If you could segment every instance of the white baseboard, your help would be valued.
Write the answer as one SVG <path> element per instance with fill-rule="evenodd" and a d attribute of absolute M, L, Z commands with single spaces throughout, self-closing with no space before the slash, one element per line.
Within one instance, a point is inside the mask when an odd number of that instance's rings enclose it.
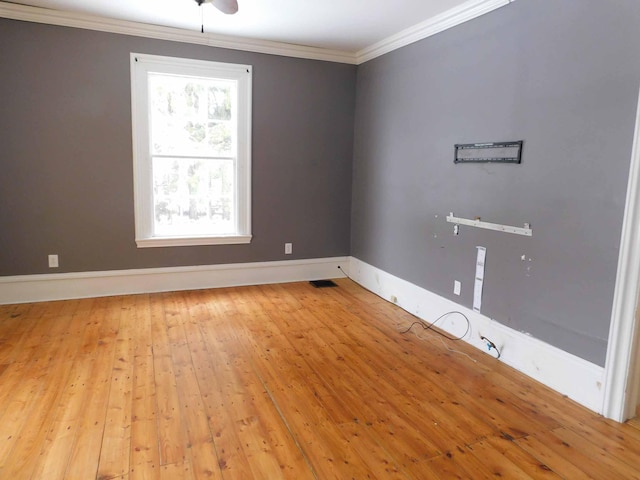
<path fill-rule="evenodd" d="M 491 339 L 501 351 L 501 361 L 598 413 L 602 413 L 604 369 L 591 363 L 527 335 L 509 328 L 485 316 L 354 258 L 346 257 L 253 263 L 109 271 L 0 277 L 0 304 L 11 304 L 117 295 L 278 283 L 341 277 L 340 266 L 354 281 L 390 302 L 394 296 L 398 306 L 426 321 L 431 321 L 448 311 L 460 311 L 469 318 L 472 328 L 465 338 L 466 342 L 486 352 L 486 343 L 479 338 L 481 334 Z M 438 327 L 458 336 L 464 333 L 466 326 L 460 317 L 451 316 L 438 323 Z"/>
<path fill-rule="evenodd" d="M 349 268 L 349 276 L 359 284 L 388 301 L 392 301 L 405 310 L 428 322 L 432 322 L 441 315 L 451 311 L 460 311 L 470 319 L 471 329 L 464 339 L 468 343 L 494 356 L 494 352 L 487 352 L 487 345 L 479 336 L 484 335 L 492 341 L 501 351 L 501 361 L 601 415 L 603 407 L 603 386 L 604 372 L 603 368 L 532 337 L 524 333 L 512 329 L 454 302 L 392 275 L 357 259 L 352 257 Z M 461 336 L 466 331 L 466 323 L 460 316 L 449 316 L 438 322 L 437 326 L 455 336 Z"/>
<path fill-rule="evenodd" d="M 0 277 L 0 304 L 10 304 L 131 294 L 251 285 L 303 281 L 341 277 L 338 267 L 348 267 L 349 257 L 328 258 L 236 264 L 179 267 L 93 272 L 32 275 Z"/>

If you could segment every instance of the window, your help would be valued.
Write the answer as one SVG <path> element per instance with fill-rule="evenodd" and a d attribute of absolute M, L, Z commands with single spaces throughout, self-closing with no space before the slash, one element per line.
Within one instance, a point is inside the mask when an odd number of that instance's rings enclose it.
<path fill-rule="evenodd" d="M 251 66 L 136 54 L 131 53 L 131 64 L 134 180 L 136 243 L 138 247 L 153 247 L 214 244 L 247 243 L 251 241 L 250 185 L 251 181 L 251 97 L 252 78 Z"/>

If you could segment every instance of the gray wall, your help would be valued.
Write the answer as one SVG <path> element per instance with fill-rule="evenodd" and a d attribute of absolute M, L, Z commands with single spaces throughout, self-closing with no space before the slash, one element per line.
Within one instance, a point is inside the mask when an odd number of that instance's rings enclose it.
<path fill-rule="evenodd" d="M 62 272 L 209 264 L 352 255 L 441 295 L 471 307 L 476 244 L 488 247 L 483 314 L 603 366 L 605 356 L 640 75 L 640 4 L 634 0 L 603 2 L 596 0 L 520 0 L 489 14 L 359 66 L 352 66 L 235 51 L 0 19 L 0 276 L 47 273 L 46 254 L 59 253 Z M 254 68 L 253 180 L 253 242 L 249 245 L 137 249 L 134 242 L 129 66 L 129 51 L 251 64 Z M 523 165 L 453 165 L 454 143 L 525 139 Z M 444 218 L 450 210 L 461 216 L 514 225 L 532 222 L 535 236 L 527 238 L 463 227 L 457 238 Z M 463 281 L 463 297 L 452 296 L 453 280 Z M 283 242 L 294 242 L 294 256 L 283 256 Z"/>
<path fill-rule="evenodd" d="M 58 253 L 61 265 L 55 272 L 104 270 L 340 256 L 349 254 L 351 183 L 356 66 L 259 54 L 0 19 L 0 276 L 53 272 L 47 268 L 47 254 Z M 253 242 L 249 245 L 136 249 L 134 234 L 129 53 L 133 52 L 253 64 Z M 294 255 L 284 257 L 284 242 L 294 242 Z"/>
<path fill-rule="evenodd" d="M 640 3 L 635 0 L 604 2 L 597 0 L 520 0 L 490 14 L 368 62 L 358 68 L 352 212 L 352 256 L 467 306 L 472 306 L 476 245 L 488 248 L 482 312 L 493 319 L 595 363 L 604 366 L 640 78 Z M 524 139 L 522 165 L 453 165 L 453 144 Z M 533 238 L 463 227 L 459 237 L 453 237 L 453 226 L 444 220 L 451 210 L 458 216 L 520 226 L 529 221 L 533 228 Z M 462 280 L 462 297 L 452 294 L 454 280 Z"/>

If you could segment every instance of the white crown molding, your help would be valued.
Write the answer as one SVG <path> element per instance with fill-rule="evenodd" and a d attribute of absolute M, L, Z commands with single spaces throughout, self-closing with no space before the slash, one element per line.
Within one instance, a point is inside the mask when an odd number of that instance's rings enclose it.
<path fill-rule="evenodd" d="M 29 275 L 0 277 L 0 305 L 107 296 L 174 291 L 304 281 L 343 277 L 344 275 L 338 268 L 348 270 L 350 257 L 334 257 L 328 258 L 232 264 L 106 271 Z"/>
<path fill-rule="evenodd" d="M 448 312 L 457 311 L 463 313 L 469 320 L 469 330 L 462 340 L 487 353 L 487 344 L 479 337 L 483 335 L 490 339 L 501 351 L 500 361 L 576 401 L 586 407 L 598 413 L 602 413 L 604 368 L 596 365 L 535 338 L 501 324 L 483 315 L 355 258 L 351 257 L 348 271 L 349 277 L 367 289 L 386 300 L 391 301 L 417 317 L 429 323 Z M 461 321 L 462 317 L 456 315 L 443 318 L 436 326 L 455 336 L 462 336 L 466 330 L 466 324 Z"/>
<path fill-rule="evenodd" d="M 355 53 L 349 52 L 260 40 L 207 33 L 194 32 L 176 28 L 166 27 L 70 12 L 0 2 L 0 17 L 9 19 L 92 30 L 120 34 L 195 44 L 221 48 L 308 59 L 350 64 L 355 64 Z"/>
<path fill-rule="evenodd" d="M 395 50 L 471 20 L 511 3 L 516 0 L 470 0 L 457 7 L 446 11 L 441 14 L 415 25 L 357 52 L 356 57 L 356 64 L 361 64 Z"/>
<path fill-rule="evenodd" d="M 0 1 L 0 18 L 78 28 L 120 34 L 210 46 L 215 47 L 291 57 L 358 65 L 375 58 L 473 19 L 510 3 L 516 0 L 470 0 L 460 6 L 413 26 L 361 50 L 356 53 L 269 41 L 198 32 L 89 15 L 7 3 Z"/>

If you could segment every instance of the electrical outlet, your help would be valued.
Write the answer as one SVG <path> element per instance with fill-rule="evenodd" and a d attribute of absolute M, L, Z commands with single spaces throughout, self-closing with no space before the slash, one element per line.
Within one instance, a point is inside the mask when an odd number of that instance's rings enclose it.
<path fill-rule="evenodd" d="M 459 296 L 461 293 L 461 282 L 456 280 L 454 282 L 454 288 L 453 290 L 454 294 Z"/>
<path fill-rule="evenodd" d="M 49 268 L 55 268 L 59 267 L 59 259 L 57 254 L 51 254 L 53 255 L 48 255 L 48 260 Z"/>
<path fill-rule="evenodd" d="M 292 254 L 292 243 L 285 243 L 285 251 L 284 253 L 288 255 L 291 254 Z"/>

